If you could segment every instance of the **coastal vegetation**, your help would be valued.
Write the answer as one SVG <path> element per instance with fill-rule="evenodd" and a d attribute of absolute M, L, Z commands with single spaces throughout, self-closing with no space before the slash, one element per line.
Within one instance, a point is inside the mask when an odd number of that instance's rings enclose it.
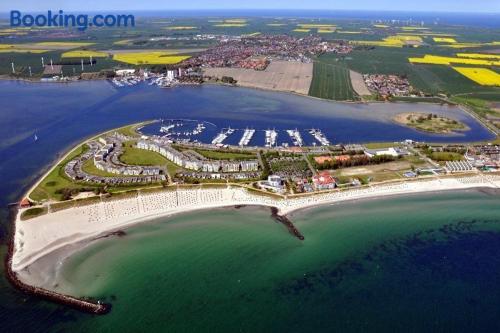
<path fill-rule="evenodd" d="M 45 214 L 48 212 L 48 208 L 44 206 L 45 207 L 34 207 L 23 211 L 20 216 L 21 220 L 26 220 L 40 216 Z"/>
<path fill-rule="evenodd" d="M 463 131 L 469 129 L 466 125 L 456 120 L 434 114 L 416 113 L 402 113 L 397 115 L 393 118 L 397 123 L 414 128 L 418 130 L 427 132 L 444 134 L 453 132 L 458 131 Z"/>

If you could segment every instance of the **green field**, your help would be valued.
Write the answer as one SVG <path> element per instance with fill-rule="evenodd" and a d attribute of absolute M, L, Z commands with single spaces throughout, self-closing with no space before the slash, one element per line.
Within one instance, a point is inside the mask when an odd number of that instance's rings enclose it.
<path fill-rule="evenodd" d="M 158 166 L 167 164 L 167 159 L 158 153 L 142 149 L 135 148 L 134 146 L 135 142 L 126 142 L 124 145 L 124 150 L 123 154 L 119 156 L 120 161 L 126 164 L 132 165 L 147 166 Z"/>
<path fill-rule="evenodd" d="M 76 190 L 84 188 L 83 186 L 72 181 L 64 176 L 64 168 L 65 164 L 75 157 L 83 153 L 87 148 L 86 144 L 78 147 L 68 155 L 68 157 L 58 164 L 42 181 L 30 194 L 30 198 L 36 201 L 48 200 L 49 199 L 61 200 L 63 196 L 60 191 L 64 189 L 72 189 Z M 87 185 L 85 187 L 91 188 L 93 187 L 97 188 L 97 186 Z"/>
<path fill-rule="evenodd" d="M 229 151 L 213 150 L 195 149 L 196 152 L 205 157 L 210 159 L 217 160 L 244 160 L 255 159 L 256 156 L 255 153 L 250 152 L 238 151 Z"/>
<path fill-rule="evenodd" d="M 314 63 L 313 78 L 310 89 L 309 95 L 320 98 L 336 100 L 356 100 L 357 96 L 353 90 L 348 69 L 342 65 L 337 65 L 322 61 L 323 57 Z"/>

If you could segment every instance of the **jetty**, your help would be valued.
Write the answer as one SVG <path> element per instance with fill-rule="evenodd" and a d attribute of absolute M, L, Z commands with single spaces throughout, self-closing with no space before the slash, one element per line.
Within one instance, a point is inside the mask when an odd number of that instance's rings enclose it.
<path fill-rule="evenodd" d="M 265 133 L 265 146 L 268 147 L 272 147 L 276 145 L 277 136 L 278 134 L 276 130 L 266 130 Z"/>
<path fill-rule="evenodd" d="M 302 137 L 300 133 L 297 129 L 293 129 L 295 130 L 288 130 L 286 131 L 292 140 L 293 144 L 296 146 L 303 146 L 303 141 Z"/>
<path fill-rule="evenodd" d="M 330 145 L 330 142 L 322 132 L 321 130 L 317 129 L 310 129 L 309 132 L 321 145 L 326 146 Z"/>
<path fill-rule="evenodd" d="M 247 146 L 251 140 L 254 134 L 255 134 L 255 130 L 253 129 L 245 129 L 245 130 L 242 137 L 239 142 L 239 146 Z"/>
<path fill-rule="evenodd" d="M 223 143 L 223 142 L 227 137 L 233 133 L 234 133 L 234 129 L 231 129 L 230 127 L 226 130 L 224 130 L 219 133 L 212 141 L 211 143 L 214 145 L 218 145 Z"/>

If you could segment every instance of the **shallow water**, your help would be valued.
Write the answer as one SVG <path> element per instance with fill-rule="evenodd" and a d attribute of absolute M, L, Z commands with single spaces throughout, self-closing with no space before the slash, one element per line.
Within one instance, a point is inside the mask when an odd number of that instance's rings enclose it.
<path fill-rule="evenodd" d="M 59 290 L 100 297 L 113 303 L 113 311 L 108 315 L 94 318 L 83 316 L 77 321 L 63 326 L 85 331 L 91 330 L 138 331 L 147 326 L 152 331 L 221 331 L 225 332 L 288 331 L 358 331 L 364 329 L 377 330 L 440 330 L 465 331 L 473 329 L 499 329 L 500 290 L 498 286 L 500 275 L 500 212 L 499 197 L 472 191 L 467 192 L 430 194 L 352 202 L 310 209 L 293 215 L 292 220 L 305 236 L 303 243 L 291 236 L 284 227 L 273 220 L 268 209 L 253 207 L 238 209 L 222 209 L 167 218 L 129 229 L 125 237 L 99 241 L 69 259 L 64 265 L 59 278 Z"/>
<path fill-rule="evenodd" d="M 93 317 L 19 293 L 10 286 L 4 276 L 0 281 L 0 316 L 3 332 L 36 331 L 49 332 L 92 329 L 140 331 L 149 324 L 154 329 L 170 328 L 174 331 L 211 328 L 220 331 L 312 330 L 329 328 L 350 329 L 414 326 L 418 328 L 497 328 L 499 262 L 496 224 L 482 222 L 498 219 L 498 198 L 479 194 L 428 196 L 425 206 L 410 207 L 408 199 L 386 199 L 381 206 L 388 214 L 378 211 L 378 200 L 359 206 L 352 204 L 317 209 L 294 215 L 293 219 L 307 238 L 303 244 L 290 236 L 284 228 L 272 220 L 267 210 L 218 211 L 180 216 L 172 220 L 131 229 L 125 238 L 104 240 L 70 260 L 63 276 L 71 283 L 60 282 L 61 288 L 83 294 L 103 297 L 115 304 L 112 313 L 104 317 Z M 420 133 L 392 124 L 389 119 L 394 112 L 414 111 L 415 105 L 378 104 L 374 106 L 340 104 L 281 94 L 246 89 L 209 86 L 167 90 L 144 86 L 117 91 L 105 82 L 84 82 L 66 85 L 0 81 L 0 96 L 3 102 L 0 116 L 0 206 L 18 200 L 31 184 L 66 150 L 87 137 L 112 128 L 144 120 L 191 115 L 212 120 L 220 126 L 226 126 L 226 119 L 243 125 L 254 120 L 263 124 L 271 118 L 284 127 L 295 127 L 307 122 L 307 127 L 317 127 L 329 120 L 332 139 L 353 141 L 372 139 L 377 141 L 419 137 Z M 423 244 L 429 244 L 430 254 L 417 247 L 409 247 L 406 257 L 386 245 L 387 240 L 401 241 L 419 232 L 474 219 L 478 220 L 469 231 L 459 227 L 458 236 L 435 230 Z M 454 141 L 487 139 L 490 134 L 476 123 L 472 122 L 470 136 L 440 139 Z M 453 259 L 451 276 L 432 251 L 444 251 Z M 0 210 L 1 241 L 6 242 L 6 208 Z M 343 277 L 341 287 L 334 288 L 330 274 Z M 456 109 L 425 105 L 437 111 L 455 114 Z M 444 238 L 443 248 L 435 249 L 434 235 L 439 239 Z M 457 279 L 462 273 L 455 268 L 465 266 L 467 279 Z M 363 268 L 371 274 L 361 274 L 355 269 L 360 262 Z M 376 261 L 365 261 L 365 255 L 376 253 Z M 413 253 L 423 253 L 419 261 L 414 261 Z M 407 296 L 403 288 L 412 285 L 412 292 Z M 374 265 L 384 267 L 385 274 L 381 275 Z M 430 321 L 421 321 L 421 315 L 429 315 Z M 32 141 L 35 132 L 40 139 L 36 142 Z M 0 252 L 5 255 L 6 247 L 2 244 Z M 437 277 L 440 286 L 431 283 Z M 459 111 L 458 117 L 468 117 Z M 304 281 L 303 273 L 311 277 Z M 385 251 L 375 250 L 382 245 Z"/>

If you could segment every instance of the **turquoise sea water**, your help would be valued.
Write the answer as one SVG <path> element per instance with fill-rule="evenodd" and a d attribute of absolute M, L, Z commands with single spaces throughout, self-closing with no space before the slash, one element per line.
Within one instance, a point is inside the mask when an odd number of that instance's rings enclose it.
<path fill-rule="evenodd" d="M 499 196 L 471 191 L 467 192 L 430 194 L 352 202 L 321 207 L 296 213 L 291 218 L 305 236 L 302 242 L 291 236 L 284 227 L 273 220 L 268 209 L 257 207 L 225 209 L 185 214 L 130 228 L 125 237 L 100 240 L 69 259 L 63 266 L 59 280 L 59 289 L 80 295 L 100 297 L 113 303 L 112 313 L 104 316 L 77 315 L 74 320 L 56 326 L 64 330 L 125 332 L 152 331 L 185 332 L 209 331 L 216 332 L 296 332 L 380 330 L 384 331 L 464 331 L 479 330 L 494 331 L 500 328 L 498 317 L 500 310 L 500 213 Z"/>

